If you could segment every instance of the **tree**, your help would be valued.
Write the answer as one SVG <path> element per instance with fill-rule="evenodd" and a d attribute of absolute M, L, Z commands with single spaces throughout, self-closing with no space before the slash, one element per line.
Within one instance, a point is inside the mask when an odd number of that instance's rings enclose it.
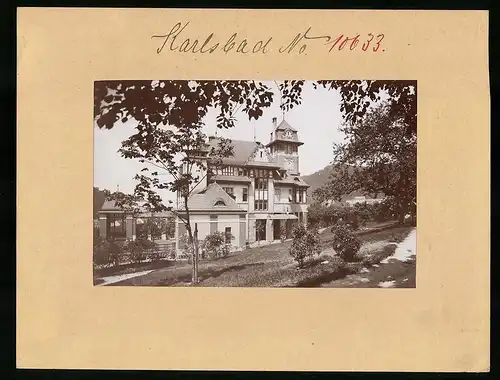
<path fill-rule="evenodd" d="M 346 142 L 339 144 L 334 144 L 334 168 L 328 181 L 314 194 L 321 199 L 340 199 L 342 195 L 357 190 L 362 190 L 367 194 L 375 197 L 379 194 L 384 194 L 390 202 L 394 203 L 399 222 L 403 223 L 406 213 L 415 213 L 416 195 L 416 133 L 408 135 L 404 120 L 391 110 L 393 104 L 389 102 L 380 104 L 368 112 L 365 117 L 354 124 L 346 124 L 341 127 L 341 131 L 346 135 Z"/>
<path fill-rule="evenodd" d="M 417 126 L 417 88 L 416 81 L 398 80 L 321 80 L 313 82 L 313 87 L 339 91 L 342 101 L 340 109 L 344 116 L 345 121 L 349 123 L 355 123 L 364 117 L 373 102 L 380 101 L 382 93 L 386 93 L 389 97 L 392 104 L 391 111 L 391 117 L 402 119 L 405 127 L 405 134 L 410 135 L 416 134 Z M 282 95 L 282 108 L 286 111 L 301 103 L 302 98 L 301 96 L 305 81 L 297 80 L 288 80 L 281 83 L 279 87 Z"/>
<path fill-rule="evenodd" d="M 314 202 L 309 205 L 308 210 L 308 221 L 310 225 L 316 225 L 320 226 L 325 220 L 325 212 L 326 206 L 319 202 Z"/>
<path fill-rule="evenodd" d="M 166 220 L 165 231 L 166 237 L 167 239 L 172 238 L 175 236 L 175 219 L 171 217 L 168 217 Z"/>
<path fill-rule="evenodd" d="M 138 182 L 132 199 L 121 194 L 109 194 L 109 198 L 115 200 L 118 206 L 136 207 L 136 197 L 145 200 L 143 207 L 150 211 L 173 211 L 171 203 L 166 206 L 157 192 L 159 190 L 168 190 L 180 194 L 182 212 L 175 212 L 186 227 L 188 235 L 188 244 L 195 250 L 188 200 L 193 190 L 203 179 L 202 173 L 206 173 L 209 165 L 217 165 L 222 159 L 232 154 L 232 148 L 229 140 L 222 138 L 217 147 L 207 151 L 206 137 L 202 131 L 204 117 L 210 108 L 218 109 L 217 127 L 226 129 L 234 126 L 236 112 L 241 111 L 247 114 L 250 119 L 257 119 L 263 114 L 263 108 L 272 105 L 273 93 L 265 83 L 250 81 L 101 81 L 94 84 L 94 112 L 96 127 L 110 129 L 120 122 L 126 122 L 131 118 L 135 123 L 136 133 L 123 142 L 119 152 L 125 158 L 138 160 L 146 165 L 141 172 L 136 174 L 135 178 Z M 197 254 L 193 257 L 193 283 L 197 283 Z M 166 174 L 170 177 L 159 177 Z"/>
<path fill-rule="evenodd" d="M 308 219 L 311 225 L 321 225 L 325 227 L 330 226 L 334 223 L 340 218 L 348 219 L 349 215 L 352 211 L 350 208 L 344 205 L 338 204 L 333 203 L 329 205 L 316 201 L 309 206 L 308 211 Z"/>
<path fill-rule="evenodd" d="M 334 235 L 334 238 L 332 242 L 333 249 L 337 252 L 344 261 L 349 262 L 353 262 L 361 246 L 361 242 L 353 232 L 353 231 L 349 224 L 345 223 L 341 218 L 332 228 L 331 230 Z"/>
<path fill-rule="evenodd" d="M 334 157 L 331 176 L 325 185 L 316 191 L 314 195 L 320 200 L 333 199 L 340 200 L 342 196 L 358 189 L 372 195 L 384 193 L 397 210 L 398 220 L 402 223 L 407 212 L 414 215 L 416 211 L 416 142 L 417 120 L 417 89 L 415 81 L 319 81 L 314 84 L 315 88 L 320 87 L 339 91 L 342 99 L 341 108 L 346 123 L 340 129 L 346 136 L 346 143 L 334 145 Z M 290 109 L 300 103 L 304 81 L 286 81 L 280 85 L 284 109 Z M 380 103 L 381 96 L 385 92 L 390 100 Z"/>
<path fill-rule="evenodd" d="M 148 233 L 153 241 L 164 233 L 166 233 L 167 225 L 167 221 L 165 218 L 157 217 L 147 217 L 149 218 L 145 218 L 145 227 Z"/>
<path fill-rule="evenodd" d="M 303 224 L 299 223 L 294 227 L 292 234 L 292 243 L 289 252 L 290 254 L 298 264 L 301 269 L 307 259 L 315 254 L 320 253 L 321 249 L 319 236 L 317 230 L 314 228 L 307 229 Z"/>
<path fill-rule="evenodd" d="M 93 187 L 93 217 L 96 218 L 105 201 L 106 197 L 105 192 L 96 187 Z"/>

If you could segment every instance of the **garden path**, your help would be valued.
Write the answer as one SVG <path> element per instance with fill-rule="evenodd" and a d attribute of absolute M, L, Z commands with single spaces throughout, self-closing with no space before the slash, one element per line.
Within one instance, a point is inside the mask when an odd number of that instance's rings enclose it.
<path fill-rule="evenodd" d="M 104 281 L 97 285 L 99 286 L 107 285 L 111 284 L 126 280 L 132 278 L 142 276 L 150 273 L 154 271 L 152 270 L 148 270 L 146 271 L 138 272 L 125 274 L 110 276 L 105 277 L 101 277 L 99 280 Z"/>
<path fill-rule="evenodd" d="M 393 255 L 386 258 L 378 264 L 374 265 L 370 268 L 363 268 L 360 273 L 354 274 L 338 280 L 323 284 L 322 287 L 376 287 L 383 288 L 406 287 L 416 287 L 415 273 L 416 259 L 416 230 L 414 227 L 401 243 L 399 243 Z"/>

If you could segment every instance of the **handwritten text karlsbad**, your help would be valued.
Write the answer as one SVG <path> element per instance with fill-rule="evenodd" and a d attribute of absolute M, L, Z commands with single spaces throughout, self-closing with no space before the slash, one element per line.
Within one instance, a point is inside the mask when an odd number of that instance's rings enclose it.
<path fill-rule="evenodd" d="M 350 36 L 345 34 L 312 36 L 311 27 L 282 43 L 275 42 L 272 36 L 259 40 L 252 40 L 248 38 L 244 38 L 235 33 L 228 37 L 221 38 L 212 33 L 203 39 L 187 37 L 186 29 L 190 22 L 183 23 L 177 22 L 166 35 L 152 35 L 152 39 L 160 41 L 160 46 L 156 49 L 156 53 L 169 52 L 210 54 L 215 52 L 249 54 L 265 54 L 274 50 L 280 53 L 296 53 L 301 54 L 305 53 L 309 42 L 323 45 L 328 52 L 345 50 L 350 51 L 357 50 L 367 52 L 382 52 L 386 49 L 382 45 L 385 36 L 381 33 L 354 34 Z"/>

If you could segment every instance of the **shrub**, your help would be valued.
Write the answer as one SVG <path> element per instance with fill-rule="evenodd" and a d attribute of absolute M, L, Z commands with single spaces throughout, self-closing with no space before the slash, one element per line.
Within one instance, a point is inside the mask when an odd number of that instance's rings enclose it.
<path fill-rule="evenodd" d="M 191 263 L 192 261 L 193 251 L 193 247 L 189 242 L 189 236 L 187 232 L 186 232 L 180 237 L 180 241 L 182 244 L 182 255 L 188 258 L 188 262 Z"/>
<path fill-rule="evenodd" d="M 308 212 L 308 219 L 310 224 L 315 224 L 319 226 L 330 226 L 341 219 L 351 224 L 352 228 L 356 230 L 359 225 L 365 225 L 369 222 L 385 222 L 393 220 L 397 217 L 397 207 L 395 201 L 392 197 L 387 197 L 381 202 L 371 204 L 364 202 L 350 206 L 346 203 L 335 202 L 328 206 L 314 201 L 309 207 Z M 416 213 L 415 203 L 411 203 L 408 211 L 412 216 Z"/>
<path fill-rule="evenodd" d="M 289 251 L 290 254 L 298 264 L 300 269 L 302 268 L 306 259 L 313 256 L 321 251 L 320 245 L 320 241 L 318 233 L 316 229 L 306 229 L 303 224 L 299 223 L 294 228 L 292 233 L 292 237 L 293 241 Z"/>
<path fill-rule="evenodd" d="M 109 254 L 109 243 L 106 241 L 99 238 L 94 239 L 93 251 L 93 261 L 94 267 L 104 267 L 109 266 L 111 262 Z"/>
<path fill-rule="evenodd" d="M 231 244 L 226 242 L 223 246 L 221 251 L 222 255 L 222 257 L 224 257 L 228 256 L 231 251 Z"/>
<path fill-rule="evenodd" d="M 157 262 L 163 259 L 170 257 L 170 252 L 165 252 L 158 249 L 152 249 L 152 250 L 148 252 L 147 257 L 151 262 Z"/>
<path fill-rule="evenodd" d="M 346 223 L 341 220 L 332 228 L 332 232 L 334 235 L 333 244 L 333 248 L 341 257 L 344 261 L 349 262 L 355 261 L 354 259 L 361 246 L 361 242 L 354 234 L 352 228 Z"/>
<path fill-rule="evenodd" d="M 96 241 L 101 239 L 100 237 L 99 222 L 94 221 L 93 232 L 93 236 L 94 244 L 95 246 Z"/>
<path fill-rule="evenodd" d="M 176 252 L 175 248 L 170 248 L 168 249 L 167 249 L 166 253 L 166 257 L 169 259 L 175 259 L 176 257 Z"/>
<path fill-rule="evenodd" d="M 123 258 L 123 247 L 121 243 L 114 241 L 112 241 L 108 243 L 107 247 L 109 258 L 109 262 L 114 266 L 119 266 Z"/>
<path fill-rule="evenodd" d="M 362 203 L 358 203 L 354 205 L 354 209 L 353 211 L 355 214 L 359 223 L 359 225 L 363 226 L 367 224 L 367 222 L 368 222 L 374 219 L 373 216 L 373 206 L 368 204 L 366 202 Z"/>
<path fill-rule="evenodd" d="M 363 264 L 359 263 L 348 262 L 343 265 L 343 268 L 346 274 L 353 274 L 357 273 L 361 269 L 362 265 Z"/>
<path fill-rule="evenodd" d="M 383 222 L 396 219 L 397 217 L 397 206 L 395 201 L 392 197 L 388 197 L 381 202 L 374 205 L 374 212 L 375 216 L 374 217 L 375 221 L 379 222 Z"/>
<path fill-rule="evenodd" d="M 339 222 L 345 221 L 350 227 L 353 230 L 357 230 L 359 227 L 359 219 L 358 212 L 353 208 L 348 209 L 350 210 L 346 210 L 345 216 L 345 220 L 344 218 L 340 218 L 337 222 L 336 224 Z"/>
<path fill-rule="evenodd" d="M 145 260 L 146 256 L 145 253 L 144 248 L 140 240 L 135 240 L 137 241 L 132 241 L 128 242 L 127 247 L 127 249 L 130 255 L 129 258 L 131 262 L 135 263 L 139 263 Z"/>
<path fill-rule="evenodd" d="M 225 233 L 219 232 L 214 233 L 206 236 L 202 244 L 203 257 L 206 256 L 213 259 L 213 258 L 224 257 L 228 255 L 231 249 L 231 244 L 226 242 L 227 237 Z M 231 240 L 235 237 L 231 235 L 232 236 L 228 236 Z"/>
<path fill-rule="evenodd" d="M 181 251 L 182 256 L 188 259 L 188 263 L 192 263 L 193 258 L 193 254 L 194 244 L 190 244 L 189 241 L 189 236 L 187 232 L 180 237 L 180 240 L 183 244 Z M 203 257 L 203 241 L 198 241 L 198 257 L 204 258 Z M 173 252 L 173 257 L 176 257 L 175 250 Z"/>
<path fill-rule="evenodd" d="M 326 213 L 327 207 L 322 204 L 318 202 L 313 202 L 308 208 L 308 222 L 311 224 L 315 224 L 319 225 L 325 223 L 326 217 Z"/>

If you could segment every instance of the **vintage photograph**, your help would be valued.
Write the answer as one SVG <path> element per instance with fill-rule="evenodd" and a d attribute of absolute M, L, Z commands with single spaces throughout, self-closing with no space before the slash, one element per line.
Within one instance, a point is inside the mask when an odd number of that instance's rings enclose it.
<path fill-rule="evenodd" d="M 303 287 L 416 288 L 417 81 L 412 80 L 262 80 L 111 80 L 94 82 L 93 284 L 97 286 Z"/>

